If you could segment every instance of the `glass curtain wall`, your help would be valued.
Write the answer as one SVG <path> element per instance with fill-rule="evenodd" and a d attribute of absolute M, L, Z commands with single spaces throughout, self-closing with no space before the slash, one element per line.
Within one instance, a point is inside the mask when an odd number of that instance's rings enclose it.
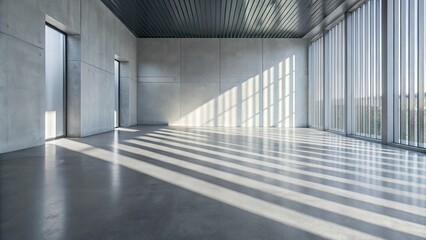
<path fill-rule="evenodd" d="M 317 128 L 323 128 L 359 136 L 376 139 L 381 139 L 382 133 L 382 115 L 383 111 L 382 98 L 384 90 L 394 92 L 384 92 L 392 98 L 393 107 L 387 107 L 386 112 L 394 113 L 392 119 L 386 119 L 393 131 L 393 142 L 414 147 L 426 148 L 425 116 L 426 106 L 426 78 L 425 74 L 426 64 L 426 0 L 367 0 L 354 10 L 347 13 L 344 22 L 339 23 L 326 32 L 324 36 L 312 41 L 309 47 L 309 126 Z M 382 66 L 387 63 L 382 60 L 383 50 L 387 53 L 389 65 L 387 67 L 389 90 L 382 88 Z M 383 3 L 387 4 L 388 21 L 386 26 L 382 26 L 383 15 L 382 11 Z M 387 39 L 382 36 L 383 27 L 389 31 Z M 382 49 L 383 40 L 390 44 L 387 49 Z"/>
<path fill-rule="evenodd" d="M 382 95 L 381 68 L 383 63 L 381 53 L 382 53 L 381 44 L 382 39 L 381 32 L 382 25 L 381 0 L 368 0 L 361 6 L 352 12 L 348 13 L 348 72 L 350 85 L 349 87 L 351 94 L 349 110 L 351 115 L 350 128 L 350 134 L 356 135 L 369 138 L 380 139 L 382 130 Z"/>
<path fill-rule="evenodd" d="M 345 78 L 346 80 L 345 71 L 345 39 L 344 22 L 342 21 L 330 29 L 325 36 L 325 82 L 325 93 L 326 129 L 341 132 L 345 132 Z"/>
<path fill-rule="evenodd" d="M 393 4 L 393 22 L 388 23 L 393 25 L 393 39 L 394 43 L 393 52 L 394 100 L 394 142 L 402 144 L 425 148 L 425 106 L 425 42 L 425 19 L 426 5 L 424 0 L 394 0 L 388 4 Z"/>
<path fill-rule="evenodd" d="M 324 79 L 323 75 L 324 71 L 323 62 L 324 57 L 323 44 L 323 37 L 321 37 L 312 42 L 309 46 L 309 93 L 310 97 L 309 108 L 309 126 L 316 128 L 324 128 L 324 91 L 323 93 L 324 85 Z"/>

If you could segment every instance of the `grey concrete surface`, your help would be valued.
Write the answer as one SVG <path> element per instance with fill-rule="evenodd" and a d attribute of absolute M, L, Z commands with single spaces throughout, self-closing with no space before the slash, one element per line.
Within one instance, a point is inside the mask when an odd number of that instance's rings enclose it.
<path fill-rule="evenodd" d="M 262 123 L 262 105 L 263 97 L 261 77 L 255 76 L 242 83 L 236 82 L 231 82 L 221 83 L 221 94 L 219 98 L 219 107 L 218 126 L 222 126 L 231 127 L 236 126 L 251 127 L 256 126 L 254 127 L 264 126 Z"/>
<path fill-rule="evenodd" d="M 46 19 L 49 21 L 54 21 L 58 28 L 66 32 L 76 34 L 80 33 L 80 4 L 81 0 L 57 0 L 53 1 L 49 0 L 38 0 L 39 4 L 39 7 L 42 12 L 46 13 Z"/>
<path fill-rule="evenodd" d="M 138 82 L 180 82 L 180 39 L 159 39 L 154 38 L 150 39 L 138 39 L 137 53 L 137 59 L 138 69 L 137 67 Z"/>
<path fill-rule="evenodd" d="M 78 60 L 68 60 L 67 63 L 67 125 L 67 136 L 72 137 L 76 137 L 80 136 L 81 130 L 81 80 L 82 62 Z"/>
<path fill-rule="evenodd" d="M 38 6 L 38 0 L 2 0 L 0 3 L 0 32 L 37 47 L 44 48 L 44 30 L 45 16 Z"/>
<path fill-rule="evenodd" d="M 110 131 L 114 127 L 110 127 L 114 125 L 114 111 L 110 111 L 114 108 L 114 82 L 113 75 L 106 71 L 82 62 L 81 77 L 84 81 L 81 82 L 81 93 L 82 97 L 81 116 L 81 132 L 80 136 L 83 137 L 102 132 Z"/>
<path fill-rule="evenodd" d="M 309 42 L 304 39 L 263 39 L 263 72 L 268 71 L 273 74 L 264 74 L 264 82 L 268 80 L 272 83 L 274 94 L 274 98 L 269 102 L 273 104 L 273 111 L 276 113 L 269 123 L 264 124 L 271 126 L 303 127 L 307 127 L 308 105 L 307 99 L 308 85 L 308 78 L 307 51 Z M 262 114 L 268 114 L 266 111 Z M 265 79 L 266 75 L 269 79 Z"/>
<path fill-rule="evenodd" d="M 180 121 L 172 122 L 171 125 L 176 125 L 178 126 L 182 125 L 205 126 L 217 126 L 217 105 L 218 103 L 216 97 L 219 95 L 220 87 L 219 83 L 181 83 L 180 100 L 181 113 L 180 116 L 185 116 L 180 118 Z"/>
<path fill-rule="evenodd" d="M 6 34 L 0 33 L 0 53 L 1 58 L 0 71 L 0 153 L 24 148 L 30 146 L 40 145 L 44 143 L 44 110 L 44 99 L 45 84 L 44 77 L 45 73 L 44 68 L 44 51 L 40 48 L 17 39 Z"/>
<path fill-rule="evenodd" d="M 205 83 L 203 82 L 211 83 L 220 81 L 220 65 L 219 67 L 220 59 L 219 61 L 220 55 L 219 49 L 220 39 L 181 39 L 181 82 Z"/>
<path fill-rule="evenodd" d="M 67 33 L 67 63 L 69 84 L 68 95 L 68 130 L 69 136 L 79 137 L 113 130 L 113 115 L 114 107 L 109 102 L 113 95 L 109 83 L 112 78 L 114 57 L 123 62 L 121 74 L 131 80 L 131 84 L 125 84 L 129 89 L 122 89 L 123 103 L 128 103 L 121 117 L 123 126 L 131 126 L 137 123 L 136 103 L 137 99 L 136 79 L 137 63 L 136 38 L 108 9 L 102 2 L 94 0 L 60 0 L 56 1 L 38 0 L 0 0 L 0 45 L 2 49 L 0 56 L 1 67 L 0 92 L 4 93 L 0 98 L 0 114 L 7 117 L 0 118 L 0 129 L 8 131 L 0 137 L 0 153 L 44 144 L 44 47 L 45 23 L 47 22 Z M 90 89 L 81 89 L 88 85 Z"/>
<path fill-rule="evenodd" d="M 135 80 L 131 78 L 127 77 L 121 77 L 120 80 L 120 126 L 132 126 L 136 125 L 137 119 L 137 84 Z M 130 64 L 122 62 L 120 66 L 127 66 Z M 122 70 L 123 72 L 123 67 Z"/>
<path fill-rule="evenodd" d="M 262 74 L 262 45 L 263 39 L 221 39 L 220 55 L 221 77 L 221 82 L 237 82 L 241 83 L 252 77 Z"/>
<path fill-rule="evenodd" d="M 0 155 L 0 239 L 233 239 L 290 239 L 380 239 L 397 240 L 424 239 L 426 219 L 425 175 L 426 155 L 311 129 L 249 128 L 206 128 L 137 127 L 133 128 L 120 128 L 115 131 L 80 139 L 59 139 L 42 146 Z"/>
<path fill-rule="evenodd" d="M 179 120 L 180 114 L 180 83 L 144 83 L 138 82 L 137 86 L 138 92 L 138 100 L 137 104 L 138 110 L 138 123 L 145 124 L 162 124 L 162 125 L 177 121 Z"/>
<path fill-rule="evenodd" d="M 307 46 L 308 42 L 304 39 L 147 39 L 138 39 L 138 85 L 148 82 L 157 82 L 170 88 L 180 81 L 181 96 L 179 101 L 181 112 L 178 121 L 164 122 L 167 119 L 174 119 L 175 111 L 169 112 L 174 117 L 168 118 L 163 116 L 169 111 L 162 109 L 162 102 L 158 104 L 154 101 L 149 113 L 144 111 L 148 110 L 146 106 L 138 107 L 138 124 L 145 124 L 147 116 L 152 114 L 163 117 L 159 119 L 150 119 L 150 122 L 162 122 L 172 125 L 191 126 L 236 126 L 307 127 Z M 215 97 L 204 88 L 199 92 L 190 91 L 189 88 L 193 89 L 211 83 L 219 83 L 219 91 Z M 147 101 L 147 97 L 142 93 L 138 91 L 139 98 L 138 103 Z M 210 112 L 206 115 L 200 116 L 200 112 Z M 154 96 L 158 99 L 168 96 Z M 167 57 L 170 51 L 172 60 Z M 176 58 L 180 52 L 180 60 Z M 213 112 L 207 109 L 215 108 Z M 146 90 L 146 87 L 138 89 Z"/>
<path fill-rule="evenodd" d="M 81 2 L 81 57 L 82 65 L 86 66 L 92 74 L 86 74 L 82 71 L 81 84 L 81 121 L 80 137 L 112 130 L 114 128 L 113 117 L 114 108 L 113 99 L 113 86 L 112 82 L 113 74 L 113 60 L 116 58 L 123 62 L 120 72 L 122 77 L 127 77 L 131 81 L 136 81 L 136 39 L 124 25 L 120 22 L 115 17 L 102 2 L 98 1 L 85 0 Z M 136 113 L 131 112 L 136 110 L 135 105 L 123 106 L 124 102 L 128 104 L 136 102 L 136 88 L 130 88 L 133 84 L 123 84 L 123 87 L 128 87 L 128 89 L 121 88 L 121 105 L 123 110 L 120 116 L 120 123 L 124 126 L 131 126 L 136 124 Z M 90 87 L 85 90 L 85 86 Z"/>
<path fill-rule="evenodd" d="M 113 27 L 113 15 L 102 2 L 98 1 L 84 0 L 81 3 L 81 20 L 82 24 L 81 29 L 81 60 L 86 63 L 102 69 L 110 73 L 113 73 L 113 61 L 110 60 L 114 58 L 114 43 L 112 31 Z"/>
<path fill-rule="evenodd" d="M 133 81 L 129 81 L 129 104 L 128 106 L 129 122 L 127 125 L 125 124 L 122 125 L 125 126 L 133 126 L 137 124 L 137 82 L 132 80 Z"/>

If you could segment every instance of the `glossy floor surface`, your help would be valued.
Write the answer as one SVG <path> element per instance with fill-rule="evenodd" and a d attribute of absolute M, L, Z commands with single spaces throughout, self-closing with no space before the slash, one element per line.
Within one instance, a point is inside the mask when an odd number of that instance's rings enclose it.
<path fill-rule="evenodd" d="M 138 127 L 129 129 L 120 128 L 115 131 L 82 139 L 62 139 L 49 142 L 44 146 L 0 155 L 1 219 L 0 239 L 245 239 L 423 239 L 426 235 L 426 155 L 310 129 L 289 130 L 270 128 L 199 128 Z"/>

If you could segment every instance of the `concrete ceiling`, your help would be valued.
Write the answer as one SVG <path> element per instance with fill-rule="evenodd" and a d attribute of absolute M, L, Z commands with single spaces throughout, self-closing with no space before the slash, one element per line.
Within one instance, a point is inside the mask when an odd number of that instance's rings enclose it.
<path fill-rule="evenodd" d="M 265 38 L 301 38 L 312 29 L 345 0 L 101 0 L 137 37 L 146 38 Z"/>

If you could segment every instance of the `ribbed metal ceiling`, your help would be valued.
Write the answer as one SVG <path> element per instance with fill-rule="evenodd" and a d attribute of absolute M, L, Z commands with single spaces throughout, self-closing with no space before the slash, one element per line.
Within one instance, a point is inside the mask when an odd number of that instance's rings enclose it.
<path fill-rule="evenodd" d="M 137 37 L 146 38 L 272 38 L 297 38 L 302 37 L 320 22 L 345 0 L 101 0 Z"/>

